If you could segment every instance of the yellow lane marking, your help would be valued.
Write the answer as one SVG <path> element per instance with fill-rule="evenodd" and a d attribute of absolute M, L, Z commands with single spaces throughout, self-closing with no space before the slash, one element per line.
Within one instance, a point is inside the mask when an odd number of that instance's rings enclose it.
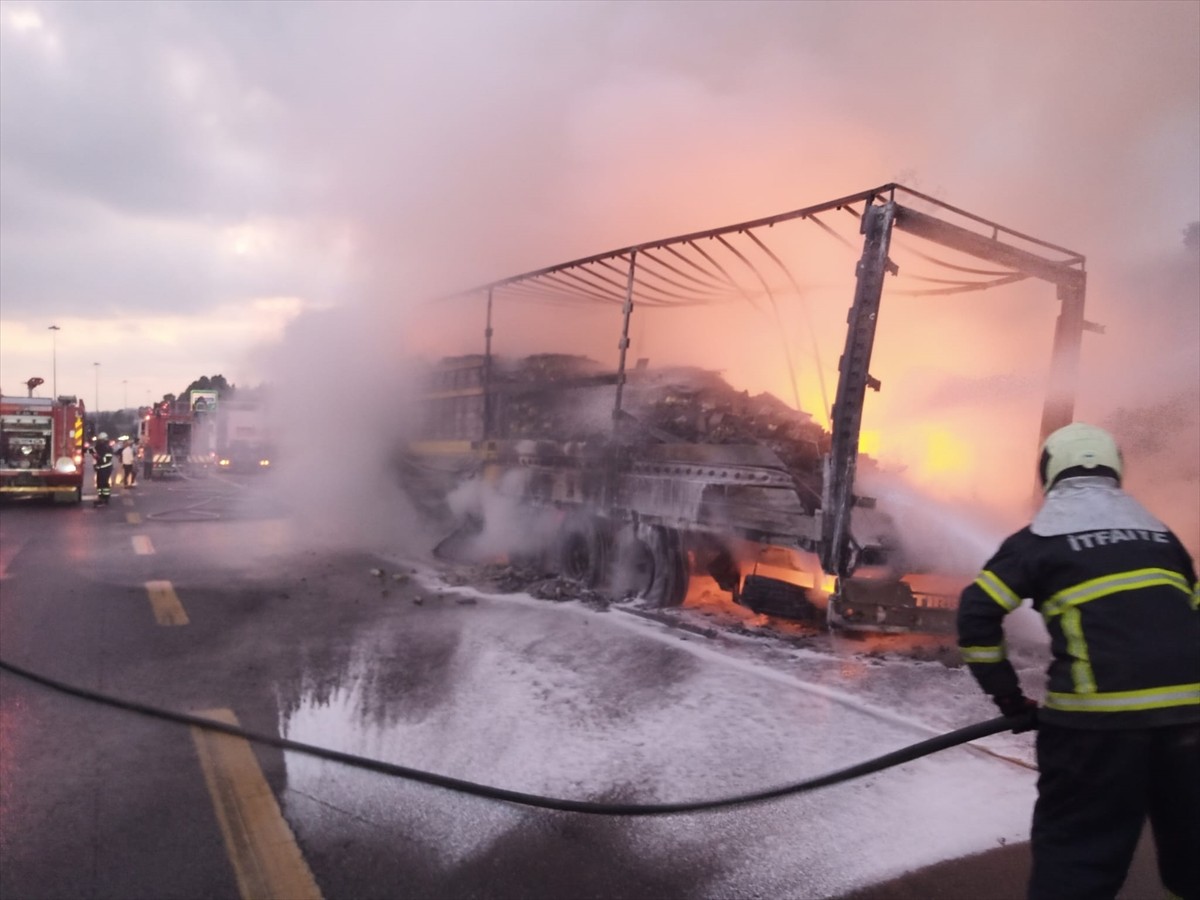
<path fill-rule="evenodd" d="M 128 497 L 122 497 L 122 501 L 123 505 L 128 506 L 132 506 L 134 502 L 132 498 Z"/>
<path fill-rule="evenodd" d="M 126 522 L 132 525 L 136 525 L 141 523 L 141 518 L 139 513 L 135 512 L 130 512 L 126 514 Z"/>
<path fill-rule="evenodd" d="M 164 580 L 146 581 L 145 585 L 156 620 L 159 625 L 185 625 L 189 623 L 187 615 L 171 583 Z"/>
<path fill-rule="evenodd" d="M 155 553 L 154 548 L 148 536 L 142 535 L 136 535 L 131 538 L 132 544 L 136 554 L 141 555 L 150 555 Z"/>
<path fill-rule="evenodd" d="M 264 900 L 268 898 L 286 898 L 290 900 L 321 900 L 321 893 L 247 741 L 230 735 L 194 727 L 192 733 L 209 791 L 243 900 Z M 233 725 L 239 722 L 230 709 L 212 709 L 195 713 L 200 716 Z"/>

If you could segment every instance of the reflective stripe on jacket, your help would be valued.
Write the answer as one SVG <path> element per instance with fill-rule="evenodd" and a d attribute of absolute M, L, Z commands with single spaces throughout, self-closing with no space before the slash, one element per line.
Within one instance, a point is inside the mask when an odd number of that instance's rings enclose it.
<path fill-rule="evenodd" d="M 106 444 L 102 445 L 97 444 L 92 451 L 95 461 L 94 468 L 111 468 L 113 465 L 113 455 L 111 446 Z"/>
<path fill-rule="evenodd" d="M 987 693 L 998 697 L 1020 689 L 1004 640 L 1003 619 L 1028 597 L 1043 617 L 1050 635 L 1052 656 L 1042 720 L 1075 727 L 1135 727 L 1200 721 L 1200 594 L 1192 559 L 1172 532 L 1114 528 L 1040 537 L 1027 527 L 1008 538 L 961 597 L 958 618 L 960 648 L 964 660 Z"/>

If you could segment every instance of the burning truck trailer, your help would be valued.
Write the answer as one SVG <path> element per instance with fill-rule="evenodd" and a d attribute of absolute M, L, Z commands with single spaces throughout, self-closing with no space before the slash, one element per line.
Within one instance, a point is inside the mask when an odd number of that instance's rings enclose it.
<path fill-rule="evenodd" d="M 403 482 L 421 508 L 444 519 L 450 534 L 440 547 L 448 552 L 488 529 L 486 502 L 467 508 L 453 502 L 467 484 L 493 492 L 527 516 L 524 534 L 550 533 L 539 554 L 559 572 L 589 587 L 638 598 L 649 608 L 681 605 L 694 573 L 707 573 L 735 602 L 762 614 L 819 623 L 838 630 L 877 632 L 944 632 L 952 629 L 956 595 L 923 588 L 923 574 L 906 559 L 902 523 L 855 490 L 857 473 L 874 465 L 859 449 L 866 390 L 882 388 L 869 371 L 885 278 L 901 274 L 889 254 L 895 231 L 1001 268 L 984 270 L 948 263 L 914 249 L 915 256 L 954 270 L 953 279 L 923 279 L 919 293 L 948 294 L 984 290 L 1031 278 L 1053 283 L 1060 301 L 1041 435 L 1070 422 L 1082 332 L 1097 328 L 1084 320 L 1084 257 L 986 220 L 894 183 L 869 191 L 772 217 L 624 248 L 498 281 L 472 291 L 484 305 L 483 352 L 444 359 L 430 369 L 425 383 L 423 431 L 403 456 Z M 854 215 L 862 240 L 827 431 L 798 409 L 771 396 L 739 394 L 710 369 L 627 365 L 631 322 L 638 307 L 689 307 L 721 294 L 779 301 L 772 279 L 800 289 L 786 261 L 771 246 L 781 225 L 807 227 L 838 236 L 821 216 L 838 213 Z M 615 368 L 582 357 L 558 352 L 505 360 L 493 352 L 493 312 L 501 302 L 605 303 L 621 313 Z"/>

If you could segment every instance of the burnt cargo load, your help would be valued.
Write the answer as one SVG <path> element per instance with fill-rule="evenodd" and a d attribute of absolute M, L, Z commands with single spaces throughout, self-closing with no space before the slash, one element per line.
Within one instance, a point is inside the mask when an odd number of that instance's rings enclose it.
<path fill-rule="evenodd" d="M 548 552 L 550 567 L 591 587 L 638 597 L 650 606 L 676 606 L 685 599 L 693 572 L 706 573 L 737 602 L 761 614 L 824 625 L 828 614 L 823 596 L 820 560 L 823 460 L 830 450 L 831 436 L 807 415 L 770 394 L 738 392 L 717 372 L 691 367 L 651 368 L 644 360 L 626 376 L 618 428 L 612 427 L 617 375 L 585 357 L 546 353 L 511 361 L 473 356 L 442 360 L 427 377 L 421 442 L 413 444 L 407 481 L 430 514 L 453 519 L 444 499 L 466 478 L 476 478 L 513 502 L 561 514 Z M 925 598 L 925 611 L 914 614 L 914 591 L 893 575 L 873 582 L 871 630 L 944 630 L 950 624 L 941 599 Z M 866 536 L 854 544 L 856 555 L 879 564 L 888 560 L 891 525 L 879 512 L 863 512 Z M 775 575 L 743 574 L 768 557 Z M 493 437 L 483 440 L 485 417 Z"/>
<path fill-rule="evenodd" d="M 58 502 L 77 503 L 81 500 L 84 469 L 84 405 L 75 397 L 42 398 L 0 396 L 0 496 L 7 498 L 52 498 Z"/>
<path fill-rule="evenodd" d="M 874 464 L 858 451 L 867 391 L 883 386 L 869 371 L 885 279 L 903 278 L 892 256 L 892 233 L 967 257 L 964 264 L 947 263 L 915 248 L 906 259 L 949 267 L 953 278 L 911 276 L 909 294 L 952 294 L 984 290 L 1031 278 L 1052 283 L 1060 306 L 1041 436 L 1071 421 L 1079 346 L 1084 328 L 1084 257 L 892 184 L 789 213 L 624 248 L 519 275 L 456 296 L 480 300 L 484 352 L 449 358 L 432 367 L 425 382 L 423 428 L 402 459 L 404 484 L 420 507 L 448 518 L 447 554 L 494 528 L 536 539 L 560 573 L 618 596 L 636 596 L 648 607 L 680 605 L 694 573 L 706 573 L 736 601 L 762 614 L 816 622 L 840 629 L 889 632 L 946 631 L 952 627 L 955 593 L 928 587 L 903 552 L 904 527 L 855 490 L 858 473 Z M 762 310 L 780 303 L 790 283 L 794 300 L 803 293 L 783 257 L 789 229 L 838 238 L 853 253 L 855 246 L 819 217 L 853 215 L 861 241 L 827 431 L 798 409 L 768 394 L 741 394 L 707 369 L 627 364 L 632 320 L 641 306 L 686 317 L 690 307 L 735 299 Z M 557 352 L 504 360 L 492 352 L 494 305 L 533 301 L 565 307 L 600 304 L 620 313 L 615 365 Z M 528 518 L 489 523 L 488 504 L 461 502 L 471 486 L 529 513 Z"/>

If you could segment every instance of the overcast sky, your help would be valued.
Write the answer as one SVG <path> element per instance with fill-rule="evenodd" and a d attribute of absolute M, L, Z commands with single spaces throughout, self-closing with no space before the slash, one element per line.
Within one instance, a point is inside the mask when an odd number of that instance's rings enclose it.
<path fill-rule="evenodd" d="M 897 180 L 988 218 L 1080 252 L 1088 258 L 1088 316 L 1109 326 L 1108 337 L 1088 340 L 1081 405 L 1100 414 L 1178 401 L 1199 379 L 1198 251 L 1185 249 L 1183 231 L 1200 217 L 1200 3 L 368 2 L 0 2 L 0 385 L 13 394 L 34 374 L 102 406 L 138 405 L 216 372 L 245 387 L 273 376 L 264 360 L 283 358 L 351 388 L 355 373 L 321 368 L 334 340 L 384 354 L 412 298 L 450 291 L 602 250 L 789 210 Z M 291 333 L 310 336 L 288 350 Z"/>

